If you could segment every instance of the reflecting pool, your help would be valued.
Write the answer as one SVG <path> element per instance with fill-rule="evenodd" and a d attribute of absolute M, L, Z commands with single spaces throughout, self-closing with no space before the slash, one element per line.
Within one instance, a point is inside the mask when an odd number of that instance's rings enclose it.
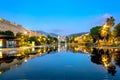
<path fill-rule="evenodd" d="M 114 48 L 104 47 L 95 48 L 77 45 L 61 45 L 53 46 L 55 45 L 51 46 L 47 46 L 31 48 L 14 50 L 0 50 L 0 80 L 120 80 L 120 49 L 118 48 Z"/>

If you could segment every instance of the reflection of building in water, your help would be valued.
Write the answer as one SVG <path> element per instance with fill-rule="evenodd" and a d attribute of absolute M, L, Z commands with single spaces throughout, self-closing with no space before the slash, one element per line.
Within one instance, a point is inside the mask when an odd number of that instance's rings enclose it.
<path fill-rule="evenodd" d="M 66 51 L 67 45 L 68 44 L 58 44 L 58 52 L 62 51 Z"/>
<path fill-rule="evenodd" d="M 32 51 L 35 51 L 35 48 L 32 48 Z"/>
<path fill-rule="evenodd" d="M 120 53 L 119 55 L 120 50 L 114 49 L 104 49 L 100 48 L 102 49 L 90 48 L 85 46 L 75 45 L 70 45 L 66 47 L 64 46 L 66 45 L 61 45 L 63 44 L 56 46 L 37 47 L 33 49 L 31 48 L 23 50 L 24 49 L 16 51 L 15 50 L 7 51 L 0 52 L 0 57 L 1 55 L 0 62 L 0 74 L 2 74 L 2 73 L 11 69 L 17 67 L 23 63 L 28 61 L 28 60 L 39 56 L 43 56 L 51 53 L 52 54 L 56 53 L 57 51 L 66 50 L 66 48 L 70 51 L 79 53 L 79 52 L 83 54 L 85 53 L 89 53 L 91 56 L 91 62 L 95 63 L 96 64 L 103 65 L 108 72 L 109 73 L 113 75 L 115 75 L 116 71 L 116 66 L 120 66 Z"/>
<path fill-rule="evenodd" d="M 43 56 L 51 52 L 57 51 L 57 47 L 55 46 L 49 46 L 45 47 L 37 47 L 33 49 L 33 48 L 24 49 L 18 50 L 14 51 L 16 50 L 2 51 L 0 53 L 0 57 L 1 55 L 0 62 L 0 74 L 4 73 L 4 72 L 16 67 L 17 67 L 23 63 L 25 62 L 25 63 L 30 59 L 40 56 Z"/>
<path fill-rule="evenodd" d="M 2 49 L 0 49 L 0 59 L 3 58 L 2 51 Z"/>
<path fill-rule="evenodd" d="M 3 58 L 2 52 L 0 52 L 0 58 Z"/>
<path fill-rule="evenodd" d="M 66 37 L 58 36 L 58 44 L 61 43 L 65 43 L 66 39 L 64 38 Z"/>

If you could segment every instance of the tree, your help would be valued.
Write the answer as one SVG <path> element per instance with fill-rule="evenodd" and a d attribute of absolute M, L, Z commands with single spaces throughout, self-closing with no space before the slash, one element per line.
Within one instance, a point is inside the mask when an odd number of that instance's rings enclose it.
<path fill-rule="evenodd" d="M 51 44 L 52 40 L 52 38 L 49 34 L 47 37 L 47 44 Z"/>
<path fill-rule="evenodd" d="M 0 31 L 0 35 L 4 35 L 4 31 Z"/>
<path fill-rule="evenodd" d="M 115 19 L 111 16 L 112 17 L 107 18 L 106 22 L 102 27 L 100 31 L 101 34 L 100 34 L 103 39 L 105 44 L 106 44 L 106 40 L 107 42 L 109 38 L 111 33 L 111 29 L 110 31 L 111 27 L 116 23 L 114 23 Z"/>
<path fill-rule="evenodd" d="M 104 38 L 109 36 L 111 27 L 115 24 L 114 22 L 115 20 L 112 16 L 109 18 L 107 18 L 106 22 L 107 23 L 103 25 L 101 29 L 101 36 L 104 37 Z"/>
<path fill-rule="evenodd" d="M 75 35 L 73 35 L 70 40 L 71 44 L 73 41 L 73 43 L 77 43 L 78 42 L 74 39 L 78 37 Z"/>
<path fill-rule="evenodd" d="M 104 39 L 108 40 L 109 37 L 111 32 L 110 33 L 110 28 L 108 27 L 103 27 L 100 29 L 100 33 L 101 37 L 105 38 Z"/>
<path fill-rule="evenodd" d="M 100 32 L 101 26 L 96 26 L 91 29 L 90 30 L 90 35 L 92 36 L 93 40 L 93 42 L 95 42 L 100 39 Z"/>
<path fill-rule="evenodd" d="M 115 36 L 116 37 L 120 37 L 120 23 L 118 23 L 114 28 L 113 32 Z"/>
<path fill-rule="evenodd" d="M 70 40 L 68 36 L 66 36 L 65 39 L 68 44 L 70 41 Z"/>
<path fill-rule="evenodd" d="M 107 18 L 106 22 L 107 26 L 109 26 L 110 29 L 115 23 L 113 22 L 115 21 L 114 17 L 111 16 L 110 18 Z"/>
<path fill-rule="evenodd" d="M 21 38 L 23 37 L 23 34 L 19 32 L 16 34 L 16 37 Z"/>
<path fill-rule="evenodd" d="M 5 31 L 4 34 L 4 35 L 13 36 L 14 36 L 14 33 L 13 32 L 8 30 L 9 31 Z"/>
<path fill-rule="evenodd" d="M 46 39 L 48 45 L 49 44 L 53 44 L 58 43 L 58 39 L 55 37 L 51 37 L 53 36 L 48 35 Z M 43 38 L 45 38 L 44 36 Z M 45 43 L 45 40 L 44 41 Z"/>

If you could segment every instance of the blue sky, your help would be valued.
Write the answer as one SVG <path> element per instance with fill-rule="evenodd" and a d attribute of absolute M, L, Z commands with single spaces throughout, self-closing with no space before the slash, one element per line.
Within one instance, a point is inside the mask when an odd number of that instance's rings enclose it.
<path fill-rule="evenodd" d="M 0 17 L 4 18 L 13 22 L 15 22 L 22 25 L 26 28 L 32 30 L 38 30 L 47 32 L 51 32 L 56 33 L 61 35 L 65 35 L 74 33 L 85 32 L 89 32 L 90 29 L 95 26 L 104 24 L 105 23 L 105 19 L 110 16 L 114 16 L 114 17 L 116 20 L 116 25 L 119 21 L 120 23 L 120 14 L 119 5 L 120 1 L 118 0 L 0 0 Z"/>

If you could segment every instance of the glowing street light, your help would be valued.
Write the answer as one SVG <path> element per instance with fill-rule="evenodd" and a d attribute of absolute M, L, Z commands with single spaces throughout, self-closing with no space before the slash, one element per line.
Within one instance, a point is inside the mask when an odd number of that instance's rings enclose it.
<path fill-rule="evenodd" d="M 25 31 L 24 33 L 26 36 L 27 32 L 27 31 Z"/>

